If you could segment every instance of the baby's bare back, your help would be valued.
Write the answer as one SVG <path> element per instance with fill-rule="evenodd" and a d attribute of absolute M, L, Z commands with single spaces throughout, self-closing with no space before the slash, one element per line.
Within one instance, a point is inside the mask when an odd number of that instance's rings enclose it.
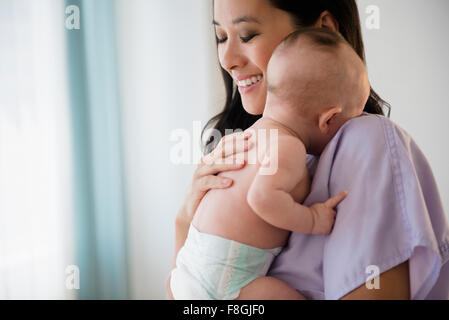
<path fill-rule="evenodd" d="M 192 224 L 201 232 L 215 235 L 264 249 L 268 249 L 283 246 L 288 238 L 289 231 L 277 228 L 261 219 L 250 207 L 247 202 L 247 197 L 248 191 L 260 167 L 260 161 L 250 161 L 243 169 L 236 171 L 231 171 L 219 173 L 219 176 L 223 176 L 231 178 L 234 182 L 230 188 L 224 189 L 213 189 L 206 193 L 199 205 Z M 291 192 L 292 197 L 298 202 L 302 203 L 309 190 L 309 181 L 306 167 L 299 169 L 305 171 L 304 177 Z M 253 135 L 255 146 L 247 152 L 238 155 L 239 158 L 252 159 L 256 159 L 255 153 L 259 150 L 257 135 Z M 283 134 L 289 134 L 278 130 L 279 137 Z M 257 122 L 254 129 L 261 129 L 257 127 Z M 302 162 L 298 160 L 298 166 Z M 281 155 L 280 153 L 279 157 L 289 155 Z"/>

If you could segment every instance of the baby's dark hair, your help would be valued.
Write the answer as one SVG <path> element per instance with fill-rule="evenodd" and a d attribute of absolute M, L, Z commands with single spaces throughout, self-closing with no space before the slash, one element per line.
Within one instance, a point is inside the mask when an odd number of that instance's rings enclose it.
<path fill-rule="evenodd" d="M 267 79 L 267 90 L 282 99 L 285 105 L 290 101 L 289 106 L 293 106 L 302 116 L 313 117 L 324 107 L 331 105 L 342 107 L 342 114 L 346 116 L 358 115 L 362 112 L 370 93 L 370 87 L 365 65 L 363 61 L 350 44 L 337 32 L 323 28 L 301 28 L 290 34 L 284 39 L 273 55 L 274 58 L 278 52 L 282 57 L 282 52 L 293 50 L 294 54 L 300 59 L 307 60 L 296 61 L 289 55 L 288 60 L 292 68 L 299 65 L 303 72 L 295 71 L 290 74 L 287 82 L 282 85 L 276 84 L 283 90 L 277 90 L 273 93 L 273 85 L 268 83 L 269 75 Z M 307 56 L 300 55 L 307 51 Z"/>
<path fill-rule="evenodd" d="M 302 28 L 295 31 L 288 35 L 282 42 L 284 46 L 288 46 L 293 45 L 297 41 L 300 36 L 306 36 L 313 44 L 325 49 L 327 48 L 331 50 L 338 48 L 341 45 L 346 45 L 353 49 L 349 43 L 339 33 L 326 28 L 308 27 L 310 28 Z"/>

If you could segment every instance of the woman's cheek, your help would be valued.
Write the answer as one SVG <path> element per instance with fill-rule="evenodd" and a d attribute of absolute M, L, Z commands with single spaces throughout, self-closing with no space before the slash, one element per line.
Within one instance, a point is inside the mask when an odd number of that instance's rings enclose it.
<path fill-rule="evenodd" d="M 257 60 L 257 64 L 259 68 L 262 72 L 265 77 L 266 75 L 267 67 L 273 51 L 270 45 L 271 44 L 267 44 L 263 46 L 258 50 L 255 50 L 254 55 L 255 56 Z"/>

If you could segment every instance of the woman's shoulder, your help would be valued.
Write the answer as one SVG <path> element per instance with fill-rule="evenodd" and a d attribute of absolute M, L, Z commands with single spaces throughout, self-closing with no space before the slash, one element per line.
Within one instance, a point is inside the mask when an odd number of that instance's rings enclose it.
<path fill-rule="evenodd" d="M 358 117 L 348 120 L 340 129 L 337 133 L 338 138 L 351 139 L 355 139 L 358 141 L 362 141 L 371 140 L 376 141 L 382 138 L 385 134 L 387 128 L 401 129 L 391 120 L 385 116 L 374 114 L 364 113 Z"/>
<path fill-rule="evenodd" d="M 382 121 L 383 122 L 392 122 L 390 119 L 382 115 L 363 112 L 360 116 L 353 118 L 349 120 L 343 125 L 341 129 L 346 130 L 348 127 L 353 128 L 364 128 L 367 126 L 374 128 L 381 126 Z"/>
<path fill-rule="evenodd" d="M 402 128 L 390 119 L 381 115 L 364 113 L 360 116 L 349 120 L 343 125 L 329 144 L 329 149 L 324 151 L 330 151 L 333 153 L 343 150 L 352 154 L 362 154 L 366 157 L 370 155 L 387 152 L 388 153 L 394 155 L 399 151 L 405 151 L 411 147 L 418 148 L 411 136 Z"/>
<path fill-rule="evenodd" d="M 333 166 L 335 162 L 343 159 L 348 166 L 356 166 L 362 162 L 376 161 L 378 155 L 382 154 L 385 155 L 389 152 L 388 148 L 389 144 L 385 128 L 395 126 L 392 121 L 384 116 L 366 113 L 363 113 L 361 116 L 348 120 L 338 131 L 319 157 L 308 155 L 307 161 L 307 165 L 311 175 L 314 175 L 317 169 L 322 171 L 324 169 L 328 170 Z"/>

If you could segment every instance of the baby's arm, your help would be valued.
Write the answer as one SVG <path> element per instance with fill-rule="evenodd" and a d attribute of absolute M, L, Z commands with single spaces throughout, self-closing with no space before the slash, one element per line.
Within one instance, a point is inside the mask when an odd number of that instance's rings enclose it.
<path fill-rule="evenodd" d="M 346 196 L 346 192 L 343 192 L 323 203 L 314 204 L 310 207 L 303 206 L 295 201 L 290 193 L 297 184 L 305 177 L 306 163 L 306 151 L 302 142 L 294 137 L 284 136 L 278 137 L 278 153 L 269 155 L 265 158 L 264 163 L 265 167 L 277 162 L 277 170 L 274 174 L 268 175 L 261 174 L 261 168 L 250 186 L 247 197 L 248 203 L 253 210 L 263 219 L 267 222 L 279 228 L 299 233 L 326 234 L 330 233 L 334 222 L 336 212 L 332 209 Z M 269 163 L 265 161 L 269 159 Z"/>

